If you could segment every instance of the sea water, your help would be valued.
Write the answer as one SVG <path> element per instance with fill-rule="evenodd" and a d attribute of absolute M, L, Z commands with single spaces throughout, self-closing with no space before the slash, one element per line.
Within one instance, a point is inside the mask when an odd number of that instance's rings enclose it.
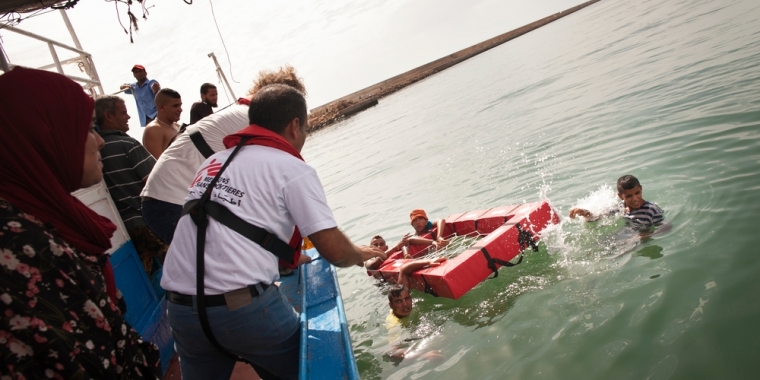
<path fill-rule="evenodd" d="M 356 242 L 368 244 L 372 235 L 381 234 L 391 245 L 412 229 L 407 216 L 413 208 L 424 208 L 432 219 L 475 209 L 546 200 L 563 216 L 560 224 L 545 230 L 539 252 L 528 252 L 520 266 L 502 269 L 497 279 L 487 280 L 456 301 L 414 292 L 415 310 L 404 329 L 415 340 L 413 351 L 441 350 L 442 359 L 408 359 L 399 363 L 387 360 L 389 341 L 384 322 L 389 310 L 384 288 L 359 268 L 338 271 L 354 346 L 362 379 L 575 379 L 635 379 L 754 378 L 760 369 L 757 356 L 760 339 L 760 270 L 758 226 L 760 183 L 760 3 L 753 1 L 640 1 L 607 0 L 546 26 L 380 100 L 379 106 L 310 136 L 303 155 L 317 169 L 340 227 Z M 615 180 L 626 173 L 640 178 L 645 198 L 661 206 L 673 230 L 644 240 L 625 230 L 625 222 L 613 218 L 591 223 L 566 218 L 570 208 L 580 206 L 598 211 L 617 206 Z"/>
<path fill-rule="evenodd" d="M 456 301 L 414 292 L 415 310 L 404 327 L 413 352 L 440 350 L 441 359 L 388 361 L 389 339 L 384 324 L 389 309 L 384 287 L 358 267 L 338 271 L 356 357 L 363 379 L 701 379 L 754 379 L 758 372 L 760 269 L 758 227 L 760 176 L 760 4 L 756 1 L 661 0 L 651 1 L 604 0 L 382 99 L 378 106 L 309 137 L 303 153 L 307 161 L 317 169 L 339 225 L 353 241 L 366 244 L 378 232 L 391 244 L 412 229 L 407 216 L 413 208 L 424 208 L 433 219 L 469 210 L 546 200 L 563 216 L 561 223 L 544 231 L 539 252 L 528 252 L 520 266 L 502 269 L 497 279 L 487 280 Z M 164 86 L 179 89 L 187 106 L 195 100 L 200 82 L 218 83 L 208 53 L 214 50 L 239 97 L 245 92 L 258 69 L 294 64 L 310 90 L 311 108 L 462 48 L 580 3 L 568 0 L 530 3 L 482 0 L 465 2 L 300 2 L 284 7 L 276 2 L 213 2 L 234 66 L 228 63 L 207 3 L 156 3 L 131 45 L 119 27 L 111 3 L 83 2 L 69 12 L 85 50 L 92 52 L 107 92 L 116 92 L 120 83 L 131 81 L 130 66 L 142 63 Z M 642 240 L 627 232 L 620 220 L 606 219 L 590 224 L 566 218 L 571 206 L 600 210 L 616 205 L 615 179 L 624 174 L 634 174 L 642 181 L 645 199 L 659 203 L 673 227 L 669 233 Z M 33 18 L 18 25 L 49 37 L 66 37 L 65 27 L 51 34 L 38 31 Z M 18 61 L 12 34 L 2 32 L 3 43 L 12 61 Z M 45 65 L 46 45 L 42 44 L 31 60 Z M 139 139 L 141 131 L 133 120 L 131 134 Z M 295 43 L 302 38 L 312 42 L 306 47 Z"/>

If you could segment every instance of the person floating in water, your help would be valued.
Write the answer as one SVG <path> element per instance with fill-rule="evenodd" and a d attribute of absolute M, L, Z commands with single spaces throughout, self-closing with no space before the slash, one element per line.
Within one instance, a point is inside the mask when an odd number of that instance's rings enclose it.
<path fill-rule="evenodd" d="M 370 242 L 370 246 L 378 248 L 384 251 L 389 259 L 392 254 L 399 252 L 408 247 L 412 238 L 411 234 L 407 233 L 396 245 L 391 248 L 389 248 L 384 238 L 380 235 L 373 236 Z M 386 261 L 378 258 L 374 258 L 365 262 L 365 266 L 369 269 L 378 269 Z M 407 253 L 403 258 L 411 258 Z"/>
<path fill-rule="evenodd" d="M 583 217 L 588 221 L 594 221 L 606 215 L 615 214 L 622 212 L 629 225 L 638 230 L 643 231 L 647 230 L 653 226 L 658 226 L 662 225 L 664 221 L 663 210 L 654 203 L 644 200 L 643 195 L 642 187 L 638 179 L 632 175 L 624 175 L 618 179 L 617 183 L 618 197 L 623 201 L 619 209 L 611 213 L 596 215 L 585 209 L 578 208 L 574 208 L 570 210 L 569 218 L 573 219 L 578 216 Z"/>
<path fill-rule="evenodd" d="M 439 246 L 437 243 L 430 239 L 414 236 L 407 232 L 393 247 L 389 248 L 384 238 L 380 235 L 373 236 L 370 242 L 370 246 L 378 248 L 385 252 L 388 259 L 386 260 L 376 257 L 366 261 L 363 265 L 369 270 L 374 270 L 378 269 L 385 264 L 394 261 L 397 257 L 393 255 L 403 251 L 403 258 L 412 259 L 413 257 L 408 254 L 407 249 L 410 244 Z"/>
<path fill-rule="evenodd" d="M 439 266 L 447 258 L 438 258 L 426 260 L 417 260 L 409 262 L 401 266 L 396 284 L 391 286 L 388 292 L 388 296 L 390 312 L 386 318 L 385 326 L 389 334 L 389 342 L 392 348 L 387 355 L 394 361 L 399 361 L 405 358 L 419 357 L 426 360 L 443 358 L 439 350 L 434 350 L 422 353 L 420 352 L 412 353 L 410 347 L 403 347 L 403 342 L 401 338 L 401 326 L 402 320 L 410 315 L 413 309 L 413 302 L 410 291 L 409 279 L 412 273 L 423 268 Z"/>

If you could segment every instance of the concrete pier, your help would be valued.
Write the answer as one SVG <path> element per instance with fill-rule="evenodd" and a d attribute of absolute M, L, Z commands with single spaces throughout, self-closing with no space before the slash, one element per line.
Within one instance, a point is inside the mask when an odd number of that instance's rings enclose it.
<path fill-rule="evenodd" d="M 388 95 L 416 82 L 511 40 L 593 4 L 601 0 L 592 0 L 544 18 L 451 54 L 388 79 L 345 96 L 311 110 L 309 117 L 310 130 L 317 130 L 343 118 L 348 117 L 376 104 L 378 99 Z"/>

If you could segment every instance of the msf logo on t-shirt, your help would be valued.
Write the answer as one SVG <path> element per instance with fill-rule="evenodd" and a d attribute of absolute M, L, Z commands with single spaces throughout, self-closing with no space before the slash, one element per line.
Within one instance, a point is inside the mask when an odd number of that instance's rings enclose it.
<path fill-rule="evenodd" d="M 212 178 L 217 175 L 223 164 L 214 159 L 206 166 L 201 168 L 194 180 L 192 182 L 189 188 L 191 189 L 200 182 L 207 176 Z"/>

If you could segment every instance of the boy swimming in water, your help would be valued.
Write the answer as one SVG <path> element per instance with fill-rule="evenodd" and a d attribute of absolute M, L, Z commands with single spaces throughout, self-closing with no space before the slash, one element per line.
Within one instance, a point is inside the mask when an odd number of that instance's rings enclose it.
<path fill-rule="evenodd" d="M 631 175 L 624 175 L 618 179 L 617 183 L 618 197 L 623 201 L 621 207 L 623 215 L 632 226 L 638 230 L 646 230 L 653 226 L 658 226 L 662 224 L 664 219 L 663 211 L 660 207 L 653 203 L 643 199 L 642 187 L 638 179 Z M 594 215 L 590 211 L 579 208 L 572 208 L 569 215 L 571 219 L 580 216 L 586 218 L 586 221 L 595 221 L 606 214 Z"/>

